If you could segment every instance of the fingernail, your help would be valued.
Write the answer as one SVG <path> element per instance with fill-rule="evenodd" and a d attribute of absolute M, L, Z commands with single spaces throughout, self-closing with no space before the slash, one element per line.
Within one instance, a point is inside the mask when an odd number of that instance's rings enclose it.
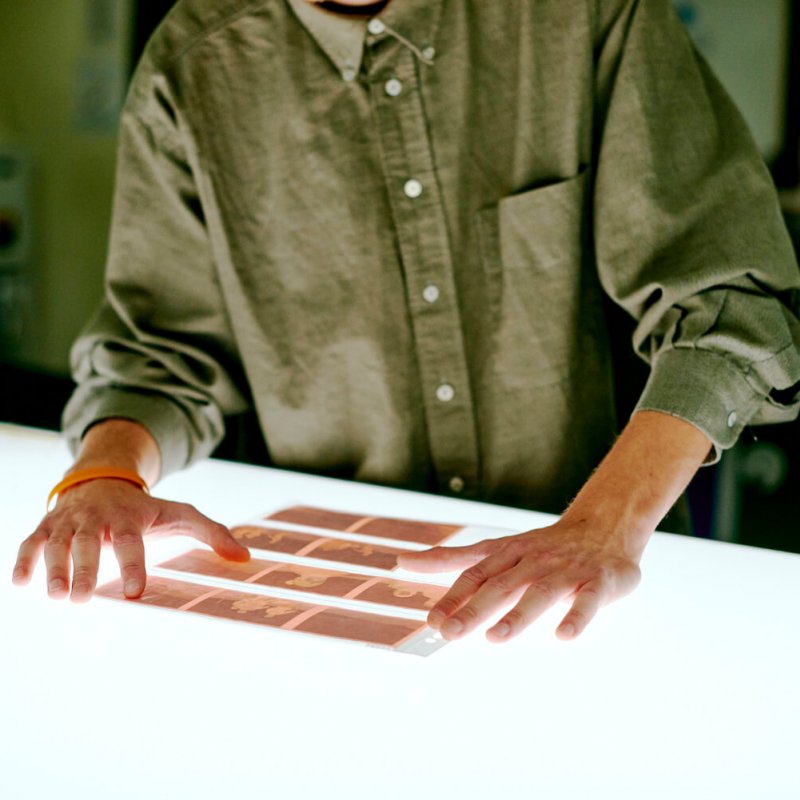
<path fill-rule="evenodd" d="M 456 634 L 460 633 L 463 629 L 463 624 L 457 619 L 449 619 L 442 628 L 443 632 L 451 634 Z"/>
<path fill-rule="evenodd" d="M 64 589 L 64 582 L 59 579 L 54 579 L 49 582 L 48 587 L 49 592 L 53 593 L 61 591 Z"/>
<path fill-rule="evenodd" d="M 433 627 L 440 627 L 445 617 L 444 613 L 439 611 L 431 611 L 428 618 L 428 623 Z"/>
<path fill-rule="evenodd" d="M 574 636 L 575 632 L 575 627 L 569 623 L 564 625 L 560 627 L 560 632 L 563 636 L 570 637 Z"/>
<path fill-rule="evenodd" d="M 491 631 L 492 635 L 498 638 L 504 638 L 509 634 L 510 630 L 510 624 L 503 622 L 496 625 Z"/>
<path fill-rule="evenodd" d="M 139 590 L 139 582 L 134 579 L 126 581 L 124 588 L 125 595 L 130 595 L 137 594 Z"/>
<path fill-rule="evenodd" d="M 16 581 L 24 579 L 25 573 L 23 569 L 19 568 L 14 570 L 12 577 L 12 581 Z"/>

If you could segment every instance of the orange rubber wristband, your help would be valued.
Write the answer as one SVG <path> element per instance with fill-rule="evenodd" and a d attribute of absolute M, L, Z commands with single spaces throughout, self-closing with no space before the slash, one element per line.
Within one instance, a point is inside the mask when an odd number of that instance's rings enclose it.
<path fill-rule="evenodd" d="M 149 494 L 149 488 L 145 480 L 134 471 L 115 467 L 94 467 L 75 471 L 67 476 L 52 489 L 47 499 L 47 511 L 49 512 L 53 499 L 69 488 L 82 483 L 99 479 L 116 479 L 135 484 L 145 492 Z"/>

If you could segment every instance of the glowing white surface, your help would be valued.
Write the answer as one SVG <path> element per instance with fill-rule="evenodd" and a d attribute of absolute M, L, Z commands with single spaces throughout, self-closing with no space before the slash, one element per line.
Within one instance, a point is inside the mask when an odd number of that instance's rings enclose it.
<path fill-rule="evenodd" d="M 432 797 L 455 791 L 466 797 L 531 796 L 552 798 L 797 798 L 798 720 L 800 716 L 800 557 L 658 533 L 643 560 L 644 583 L 632 597 L 605 610 L 581 640 L 567 644 L 553 638 L 557 610 L 515 642 L 490 646 L 480 634 L 423 658 L 153 609 L 96 601 L 82 607 L 46 599 L 42 569 L 26 589 L 12 587 L 9 580 L 18 542 L 38 521 L 46 493 L 69 462 L 62 442 L 48 434 L 0 425 L 2 659 L 0 669 L 0 798 L 211 798 L 231 796 Z M 247 518 L 275 503 L 295 500 L 396 515 L 523 529 L 544 523 L 544 515 L 211 461 L 164 481 L 159 494 L 191 502 L 227 524 Z M 150 542 L 149 555 L 153 562 L 188 543 Z M 105 551 L 103 578 L 114 577 L 113 554 Z"/>

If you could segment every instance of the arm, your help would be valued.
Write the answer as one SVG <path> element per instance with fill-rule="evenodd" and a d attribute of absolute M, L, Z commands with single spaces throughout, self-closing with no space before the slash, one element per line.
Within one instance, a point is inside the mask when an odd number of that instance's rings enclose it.
<path fill-rule="evenodd" d="M 636 413 L 604 460 L 559 521 L 546 528 L 465 547 L 439 547 L 419 553 L 402 555 L 399 566 L 416 571 L 441 571 L 468 568 L 429 614 L 429 623 L 450 639 L 461 637 L 500 611 L 513 607 L 487 633 L 491 641 L 503 641 L 519 633 L 548 608 L 561 599 L 571 599 L 572 606 L 557 630 L 563 640 L 578 636 L 601 606 L 632 591 L 639 582 L 639 561 L 649 537 L 709 454 L 712 442 L 693 425 L 664 413 L 643 411 Z"/>
<path fill-rule="evenodd" d="M 800 276 L 768 173 L 738 112 L 692 45 L 668 0 L 600 0 L 596 19 L 593 241 L 598 274 L 605 292 L 637 322 L 632 344 L 651 366 L 650 376 L 634 416 L 617 443 L 559 522 L 545 529 L 467 548 L 442 549 L 401 559 L 401 564 L 413 569 L 468 569 L 430 616 L 451 638 L 472 628 L 498 609 L 519 603 L 505 620 L 512 636 L 560 597 L 573 597 L 573 609 L 558 630 L 565 639 L 579 632 L 602 604 L 633 589 L 639 578 L 638 560 L 652 531 L 714 445 L 714 457 L 733 445 L 746 424 L 793 420 L 800 407 Z M 501 639 L 496 625 L 490 637 Z"/>
<path fill-rule="evenodd" d="M 70 472 L 94 466 L 123 467 L 137 472 L 149 483 L 208 454 L 223 435 L 223 415 L 245 409 L 244 382 L 235 341 L 228 321 L 191 155 L 191 142 L 170 87 L 154 61 L 150 46 L 135 75 L 121 122 L 113 218 L 106 274 L 106 297 L 97 315 L 79 338 L 72 352 L 73 370 L 78 386 L 64 413 L 64 431 L 77 459 Z M 223 557 L 246 561 L 249 552 L 233 540 L 227 530 L 189 506 L 154 499 L 129 482 L 115 479 L 98 479 L 76 485 L 62 493 L 55 508 L 22 544 L 13 577 L 16 583 L 28 583 L 38 557 L 44 552 L 50 596 L 63 597 L 70 591 L 70 561 L 72 600 L 88 600 L 96 584 L 101 544 L 106 540 L 114 546 L 128 598 L 141 595 L 146 583 L 143 536 L 153 533 L 189 534 L 211 545 Z"/>
<path fill-rule="evenodd" d="M 65 598 L 70 592 L 70 558 L 73 562 L 71 596 L 74 601 L 88 601 L 96 585 L 101 546 L 105 541 L 112 544 L 119 562 L 125 595 L 130 598 L 137 597 L 144 591 L 146 579 L 143 538 L 146 534 L 163 533 L 190 535 L 208 544 L 221 556 L 236 561 L 248 561 L 249 551 L 237 542 L 225 527 L 207 518 L 188 505 L 153 498 L 131 483 L 114 479 L 98 479 L 76 485 L 61 494 L 53 511 L 48 513 L 34 532 L 21 545 L 13 574 L 14 584 L 23 585 L 30 581 L 34 567 L 43 551 L 47 570 L 48 593 L 55 598 Z M 151 487 L 159 477 L 160 453 L 155 440 L 143 425 L 124 419 L 109 419 L 94 425 L 83 439 L 78 458 L 68 473 L 91 467 L 121 467 L 138 473 Z"/>
<path fill-rule="evenodd" d="M 734 444 L 745 426 L 793 420 L 800 409 L 800 273 L 771 179 L 742 116 L 689 39 L 669 0 L 600 0 L 595 78 L 595 178 L 592 209 L 594 250 L 600 282 L 610 299 L 634 319 L 633 348 L 652 368 L 638 407 L 682 417 L 707 434 L 715 446 L 714 459 Z"/>
<path fill-rule="evenodd" d="M 185 110 L 176 97 L 178 78 L 167 79 L 157 36 L 147 49 L 133 79 L 120 124 L 114 200 L 103 302 L 72 348 L 71 363 L 77 387 L 64 412 L 62 427 L 76 456 L 86 433 L 100 420 L 125 418 L 145 426 L 159 447 L 161 475 L 167 475 L 209 455 L 224 434 L 224 417 L 247 409 L 249 395 L 227 310 L 197 177 L 200 170 Z"/>

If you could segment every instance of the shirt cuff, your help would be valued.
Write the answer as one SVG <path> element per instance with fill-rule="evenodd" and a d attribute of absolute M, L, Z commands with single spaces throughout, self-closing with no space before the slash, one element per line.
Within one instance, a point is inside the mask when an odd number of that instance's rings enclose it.
<path fill-rule="evenodd" d="M 649 378 L 635 411 L 648 410 L 663 412 L 687 421 L 703 432 L 713 442 L 714 450 L 705 463 L 710 464 L 719 460 L 722 451 L 733 446 L 744 428 L 764 404 L 767 397 L 751 384 L 742 368 L 726 356 L 707 350 L 676 348 L 660 352 L 655 358 Z"/>
<path fill-rule="evenodd" d="M 161 478 L 186 466 L 189 460 L 191 445 L 186 415 L 171 401 L 163 396 L 107 387 L 83 395 L 79 390 L 66 406 L 63 418 L 63 430 L 72 454 L 77 455 L 82 437 L 92 425 L 109 418 L 124 418 L 138 423 L 145 427 L 154 438 L 159 448 L 161 457 Z"/>

